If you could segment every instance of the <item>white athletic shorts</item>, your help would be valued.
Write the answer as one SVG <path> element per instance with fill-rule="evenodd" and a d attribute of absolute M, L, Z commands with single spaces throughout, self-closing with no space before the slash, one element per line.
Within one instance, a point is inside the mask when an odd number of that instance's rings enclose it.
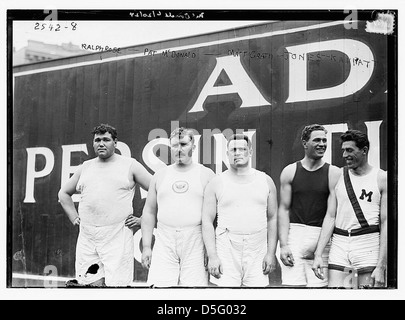
<path fill-rule="evenodd" d="M 312 269 L 314 258 L 314 254 L 321 231 L 321 227 L 310 226 L 302 224 L 290 223 L 288 239 L 288 245 L 292 253 L 294 260 L 294 267 L 285 266 L 281 260 L 280 262 L 282 277 L 282 285 L 295 286 L 318 287 L 326 287 L 328 284 L 328 258 L 330 247 L 330 243 L 326 246 L 322 256 L 324 264 L 323 273 L 325 278 L 322 280 L 316 277 Z M 279 258 L 279 253 L 277 255 Z"/>
<path fill-rule="evenodd" d="M 195 287 L 208 286 L 208 274 L 205 269 L 204 260 L 204 254 L 205 250 L 202 235 L 202 229 L 201 225 L 180 229 L 171 228 L 161 223 L 158 223 L 155 236 L 155 242 L 153 247 L 151 264 L 148 275 L 147 283 L 149 286 L 162 287 L 172 287 L 176 286 Z"/>
<path fill-rule="evenodd" d="M 222 264 L 223 275 L 218 279 L 210 275 L 210 282 L 221 287 L 265 287 L 269 285 L 269 280 L 268 275 L 264 275 L 262 267 L 263 260 L 267 252 L 267 228 L 253 234 L 239 234 L 233 233 L 226 229 L 216 228 L 216 244 L 217 254 Z"/>
<path fill-rule="evenodd" d="M 329 269 L 343 271 L 354 268 L 359 274 L 364 273 L 372 272 L 377 264 L 379 255 L 380 235 L 379 231 L 373 233 L 354 236 L 346 236 L 335 234 L 333 234 L 331 248 L 329 258 Z"/>
<path fill-rule="evenodd" d="M 89 284 L 98 280 L 104 277 L 106 286 L 128 286 L 133 282 L 134 256 L 133 231 L 125 226 L 125 221 L 121 223 L 109 226 L 95 227 L 97 226 L 86 226 L 81 224 L 76 249 L 76 261 L 75 265 L 76 271 L 76 278 L 79 284 Z"/>

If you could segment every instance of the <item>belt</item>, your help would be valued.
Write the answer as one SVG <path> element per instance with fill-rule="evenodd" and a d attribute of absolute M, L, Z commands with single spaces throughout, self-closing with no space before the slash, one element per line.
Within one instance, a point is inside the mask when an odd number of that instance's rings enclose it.
<path fill-rule="evenodd" d="M 380 229 L 379 225 L 372 225 L 372 226 L 361 228 L 349 230 L 345 230 L 334 227 L 334 234 L 336 234 L 344 236 L 356 236 L 361 235 L 378 232 L 380 231 Z"/>
<path fill-rule="evenodd" d="M 236 232 L 227 228 L 217 227 L 217 229 L 220 233 L 217 235 L 221 235 L 226 232 L 237 235 L 247 236 L 252 235 L 256 235 L 263 232 L 267 232 L 267 227 L 264 228 L 260 230 L 252 232 L 242 232 L 236 231 Z"/>

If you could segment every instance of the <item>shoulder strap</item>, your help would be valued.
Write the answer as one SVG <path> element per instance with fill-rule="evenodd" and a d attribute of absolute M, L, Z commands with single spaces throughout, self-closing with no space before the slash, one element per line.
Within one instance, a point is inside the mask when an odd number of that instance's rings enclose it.
<path fill-rule="evenodd" d="M 362 228 L 367 227 L 369 226 L 367 221 L 365 218 L 361 208 L 358 202 L 352 186 L 348 170 L 347 166 L 346 168 L 345 166 L 343 171 L 344 175 L 344 180 L 348 196 L 351 202 L 357 218 Z"/>

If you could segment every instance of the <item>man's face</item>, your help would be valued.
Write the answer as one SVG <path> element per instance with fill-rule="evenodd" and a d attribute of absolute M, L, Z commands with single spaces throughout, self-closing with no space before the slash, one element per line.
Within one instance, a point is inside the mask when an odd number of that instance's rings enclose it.
<path fill-rule="evenodd" d="M 347 167 L 350 169 L 355 169 L 361 165 L 365 160 L 366 154 L 366 148 L 360 149 L 357 147 L 355 142 L 353 141 L 346 141 L 342 143 L 342 147 L 343 157 L 346 162 Z"/>
<path fill-rule="evenodd" d="M 98 157 L 102 159 L 106 159 L 112 156 L 115 152 L 116 144 L 116 140 L 114 140 L 109 132 L 107 132 L 103 134 L 95 134 L 94 137 L 93 142 L 93 146 L 95 153 Z"/>
<path fill-rule="evenodd" d="M 320 130 L 311 132 L 309 140 L 304 142 L 304 146 L 306 154 L 309 158 L 315 159 L 319 159 L 323 157 L 325 153 L 327 146 L 327 141 L 326 134 L 324 131 Z"/>
<path fill-rule="evenodd" d="M 191 163 L 192 159 L 192 154 L 195 148 L 195 146 L 192 141 L 190 137 L 187 135 L 183 135 L 185 136 L 177 136 L 173 137 L 170 141 L 171 149 L 171 156 L 175 163 L 180 164 L 186 164 Z"/>
<path fill-rule="evenodd" d="M 253 150 L 249 149 L 248 144 L 246 140 L 240 139 L 242 140 L 231 140 L 228 145 L 227 155 L 229 160 L 230 165 L 234 168 L 239 168 L 248 166 L 250 157 Z"/>

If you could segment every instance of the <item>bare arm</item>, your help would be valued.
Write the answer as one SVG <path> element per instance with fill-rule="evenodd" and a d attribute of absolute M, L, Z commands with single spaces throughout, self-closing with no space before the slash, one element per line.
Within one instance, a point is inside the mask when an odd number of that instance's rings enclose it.
<path fill-rule="evenodd" d="M 295 164 L 291 164 L 284 168 L 280 176 L 280 204 L 278 210 L 277 216 L 278 230 L 278 238 L 280 242 L 280 258 L 284 265 L 289 266 L 293 266 L 294 262 L 292 254 L 288 246 L 288 238 L 290 221 L 289 216 L 289 212 L 291 204 L 292 198 L 292 180 L 295 173 Z"/>
<path fill-rule="evenodd" d="M 323 269 L 324 268 L 323 263 L 322 254 L 333 233 L 335 223 L 337 204 L 336 198 L 335 187 L 341 175 L 341 169 L 334 166 L 330 166 L 329 183 L 329 193 L 327 205 L 327 211 L 323 222 L 321 231 L 320 236 L 318 240 L 317 247 L 314 254 L 314 261 L 312 269 L 317 277 L 324 280 Z"/>
<path fill-rule="evenodd" d="M 201 173 L 200 177 L 202 186 L 204 191 L 210 181 L 216 176 L 212 169 L 205 167 L 203 167 L 201 171 Z M 208 257 L 207 252 L 204 245 L 204 265 L 206 268 L 207 271 L 208 269 Z"/>
<path fill-rule="evenodd" d="M 277 232 L 277 191 L 274 182 L 271 177 L 267 176 L 267 181 L 269 188 L 269 195 L 267 201 L 267 242 L 268 240 L 267 249 L 267 253 L 263 262 L 263 270 L 264 274 L 270 273 L 276 269 L 276 257 L 275 257 L 277 241 L 278 237 Z"/>
<path fill-rule="evenodd" d="M 380 241 L 379 256 L 376 268 L 375 269 L 372 274 L 372 278 L 374 278 L 376 287 L 383 286 L 385 283 L 385 275 L 387 263 L 387 176 L 385 171 L 380 171 L 378 178 L 378 183 L 380 190 L 381 194 L 380 217 Z"/>
<path fill-rule="evenodd" d="M 135 182 L 139 184 L 144 190 L 148 191 L 150 182 L 152 177 L 152 176 L 146 169 L 142 164 L 135 160 L 131 167 Z"/>
<path fill-rule="evenodd" d="M 133 177 L 134 183 L 139 183 L 140 187 L 147 191 L 149 187 L 149 186 L 152 176 L 145 168 L 144 166 L 134 159 L 130 169 Z M 141 225 L 141 217 L 136 217 L 134 214 L 130 214 L 125 221 L 125 224 L 127 227 L 132 229 Z"/>
<path fill-rule="evenodd" d="M 66 183 L 66 184 L 62 186 L 58 193 L 58 197 L 61 205 L 63 209 L 67 215 L 72 224 L 76 225 L 80 224 L 80 218 L 73 201 L 72 196 L 76 191 L 76 187 L 80 177 L 81 173 L 82 167 L 80 166 L 73 175 Z"/>
<path fill-rule="evenodd" d="M 156 224 L 157 218 L 157 207 L 158 209 L 157 200 L 157 191 L 156 187 L 157 175 L 156 173 L 152 178 L 150 182 L 148 193 L 143 210 L 141 221 L 141 227 L 143 248 L 142 253 L 142 264 L 145 268 L 149 269 L 151 261 L 152 253 L 152 243 L 153 231 Z"/>
<path fill-rule="evenodd" d="M 208 257 L 208 270 L 213 277 L 219 278 L 222 271 L 221 263 L 218 257 L 216 249 L 216 239 L 214 226 L 213 224 L 216 216 L 217 210 L 217 206 L 216 189 L 219 182 L 219 178 L 214 178 L 205 188 L 203 205 L 202 218 L 202 231 L 203 239 Z"/>

